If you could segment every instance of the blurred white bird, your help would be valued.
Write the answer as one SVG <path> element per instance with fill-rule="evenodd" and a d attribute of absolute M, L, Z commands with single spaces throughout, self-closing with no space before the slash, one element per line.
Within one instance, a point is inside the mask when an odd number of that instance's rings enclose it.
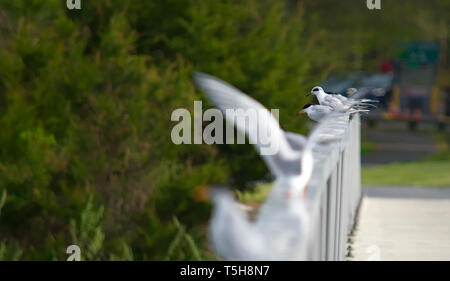
<path fill-rule="evenodd" d="M 305 199 L 305 192 L 313 171 L 314 162 L 313 155 L 313 149 L 321 139 L 321 135 L 329 130 L 327 122 L 322 122 L 314 128 L 308 138 L 294 133 L 282 131 L 277 120 L 272 116 L 266 120 L 251 120 L 247 127 L 244 121 L 236 121 L 225 114 L 227 121 L 235 125 L 238 130 L 246 134 L 249 139 L 253 138 L 249 132 L 253 127 L 270 131 L 269 143 L 275 142 L 279 144 L 279 150 L 274 155 L 261 155 L 275 179 L 272 189 L 266 200 L 260 209 L 255 221 L 250 221 L 246 213 L 236 207 L 235 200 L 229 191 L 219 190 L 214 191 L 212 197 L 215 204 L 210 227 L 210 241 L 217 252 L 222 258 L 230 260 L 299 260 L 304 259 L 310 228 L 310 216 L 306 208 Z M 218 108 L 224 112 L 228 109 L 254 109 L 269 113 L 267 109 L 258 102 L 234 87 L 221 80 L 209 75 L 201 73 L 195 73 L 193 78 L 206 95 Z M 259 152 L 262 145 L 255 141 L 254 145 Z"/>

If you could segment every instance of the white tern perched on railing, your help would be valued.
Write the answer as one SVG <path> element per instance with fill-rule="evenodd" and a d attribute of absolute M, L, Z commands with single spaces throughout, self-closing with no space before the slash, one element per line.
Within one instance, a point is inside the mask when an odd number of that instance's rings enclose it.
<path fill-rule="evenodd" d="M 337 94 L 329 94 L 324 91 L 322 87 L 316 86 L 306 95 L 315 95 L 320 105 L 331 107 L 334 111 L 345 112 L 351 109 L 361 109 L 361 106 L 366 107 L 376 107 L 368 102 L 379 102 L 375 100 L 365 99 L 359 100 L 345 97 L 341 95 Z"/>
<path fill-rule="evenodd" d="M 311 120 L 318 122 L 327 116 L 335 111 L 332 107 L 324 105 L 315 105 L 309 103 L 305 105 L 304 105 L 303 109 L 298 112 L 298 114 L 301 114 L 306 113 Z M 353 109 L 353 108 L 347 111 L 351 114 L 359 112 L 366 113 L 370 111 L 366 109 Z"/>

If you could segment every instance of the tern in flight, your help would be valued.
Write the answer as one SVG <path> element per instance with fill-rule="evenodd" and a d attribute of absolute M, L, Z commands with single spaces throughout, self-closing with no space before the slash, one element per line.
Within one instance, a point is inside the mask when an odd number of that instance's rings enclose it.
<path fill-rule="evenodd" d="M 270 117 L 251 119 L 247 122 L 225 113 L 225 119 L 236 127 L 238 131 L 245 133 L 258 152 L 263 151 L 256 135 L 249 133 L 254 128 L 270 131 L 269 144 L 276 143 L 279 148 L 274 154 L 268 155 L 260 154 L 262 158 L 275 178 L 271 191 L 259 211 L 255 220 L 251 221 L 246 213 L 241 209 L 236 207 L 236 201 L 231 192 L 223 189 L 214 189 L 211 196 L 214 203 L 214 207 L 209 230 L 209 238 L 216 252 L 223 258 L 229 260 L 301 260 L 305 258 L 307 241 L 311 238 L 311 229 L 310 225 L 311 215 L 306 207 L 305 198 L 308 184 L 312 176 L 314 165 L 313 150 L 318 143 L 322 142 L 322 136 L 330 132 L 333 114 L 324 119 L 315 127 L 307 138 L 300 135 L 282 130 L 278 122 L 263 105 L 229 84 L 213 76 L 196 72 L 193 77 L 196 83 L 212 103 L 224 113 L 228 110 L 247 110 L 251 109 L 266 113 Z"/>

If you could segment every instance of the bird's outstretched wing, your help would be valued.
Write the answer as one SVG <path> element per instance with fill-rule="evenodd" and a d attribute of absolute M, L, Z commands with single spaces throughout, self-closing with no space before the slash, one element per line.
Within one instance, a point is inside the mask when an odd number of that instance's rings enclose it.
<path fill-rule="evenodd" d="M 306 143 L 307 139 L 305 136 L 295 133 L 287 131 L 285 131 L 285 134 L 289 143 L 293 149 L 298 150 L 302 150 L 304 147 Z"/>
<path fill-rule="evenodd" d="M 231 85 L 213 76 L 204 73 L 194 72 L 194 78 L 196 83 L 205 93 L 212 103 L 216 105 L 224 114 L 227 122 L 236 126 L 237 130 L 247 135 L 251 144 L 253 144 L 268 166 L 270 170 L 275 176 L 279 176 L 289 174 L 298 174 L 300 169 L 299 161 L 301 153 L 290 146 L 288 141 L 284 132 L 280 127 L 278 122 L 263 105 Z M 256 110 L 258 113 L 257 118 L 236 118 L 227 114 L 226 110 L 234 110 L 237 116 L 237 109 L 247 113 L 247 110 Z M 276 148 L 274 154 L 261 153 L 264 147 Z M 260 129 L 267 135 L 265 140 L 266 144 L 262 146 L 260 136 Z M 257 128 L 258 134 L 250 133 Z"/>

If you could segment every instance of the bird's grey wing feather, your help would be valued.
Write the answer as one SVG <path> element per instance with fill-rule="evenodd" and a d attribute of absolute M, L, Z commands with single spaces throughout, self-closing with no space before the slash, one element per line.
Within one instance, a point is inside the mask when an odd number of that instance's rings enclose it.
<path fill-rule="evenodd" d="M 342 102 L 338 99 L 330 95 L 326 95 L 328 96 L 325 96 L 323 104 L 320 105 L 328 106 L 335 109 L 338 108 L 342 107 Z"/>
<path fill-rule="evenodd" d="M 305 144 L 306 144 L 307 139 L 305 136 L 295 133 L 287 131 L 285 131 L 285 134 L 289 143 L 293 149 L 297 150 L 301 150 L 303 149 Z"/>
<path fill-rule="evenodd" d="M 335 94 L 337 95 L 334 95 L 334 97 L 338 98 L 341 102 L 345 102 L 347 99 L 347 98 L 339 94 Z"/>
<path fill-rule="evenodd" d="M 260 152 L 262 147 L 257 137 L 249 133 L 249 128 L 257 128 L 258 131 L 262 129 L 269 133 L 267 146 L 278 148 L 274 154 L 270 155 L 261 155 L 263 159 L 268 166 L 273 175 L 277 176 L 289 174 L 298 174 L 300 169 L 299 161 L 301 153 L 293 149 L 290 145 L 283 131 L 280 127 L 278 122 L 263 105 L 231 85 L 213 76 L 195 71 L 194 76 L 195 81 L 205 93 L 212 103 L 216 105 L 224 114 L 227 122 L 235 125 L 238 131 L 245 133 L 248 137 L 250 143 L 254 144 L 255 148 Z M 258 116 L 258 118 L 249 118 L 248 127 L 245 121 L 240 120 L 226 114 L 227 108 L 232 110 L 241 109 L 245 111 L 252 109 L 264 114 Z M 264 115 L 267 118 L 259 118 Z"/>

